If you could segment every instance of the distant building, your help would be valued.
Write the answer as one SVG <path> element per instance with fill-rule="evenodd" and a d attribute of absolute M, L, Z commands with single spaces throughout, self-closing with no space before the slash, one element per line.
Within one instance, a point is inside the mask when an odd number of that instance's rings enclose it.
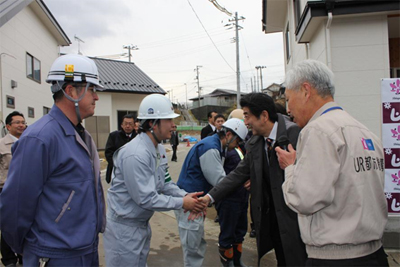
<path fill-rule="evenodd" d="M 267 94 L 275 100 L 275 101 L 279 99 L 284 98 L 284 89 L 285 89 L 283 84 L 272 83 L 272 84 L 262 90 L 262 92 Z"/>
<path fill-rule="evenodd" d="M 237 100 L 237 90 L 221 89 L 216 89 L 208 94 L 193 98 L 189 99 L 189 100 L 193 101 L 193 105 L 191 111 L 194 116 L 200 121 L 207 121 L 207 113 L 210 111 L 215 111 L 222 114 L 231 108 L 236 106 Z M 245 95 L 248 93 L 241 92 L 241 96 Z"/>

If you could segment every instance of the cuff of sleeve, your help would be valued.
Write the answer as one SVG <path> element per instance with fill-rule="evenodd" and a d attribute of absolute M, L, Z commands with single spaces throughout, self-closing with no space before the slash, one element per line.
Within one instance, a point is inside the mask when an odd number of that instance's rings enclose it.
<path fill-rule="evenodd" d="M 215 202 L 213 198 L 210 194 L 205 194 L 210 197 L 211 201 L 210 204 L 213 204 Z"/>

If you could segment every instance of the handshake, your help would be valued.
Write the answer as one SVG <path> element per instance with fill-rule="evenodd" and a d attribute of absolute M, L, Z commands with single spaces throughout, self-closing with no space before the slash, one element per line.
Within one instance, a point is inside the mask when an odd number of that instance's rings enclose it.
<path fill-rule="evenodd" d="M 193 193 L 188 193 L 183 199 L 183 206 L 182 208 L 186 211 L 184 212 L 190 211 L 190 216 L 189 214 L 188 220 L 194 220 L 201 216 L 203 216 L 203 220 L 205 218 L 207 210 L 207 208 L 211 201 L 210 197 L 207 195 L 200 197 L 199 196 L 203 195 L 203 192 L 195 192 Z"/>

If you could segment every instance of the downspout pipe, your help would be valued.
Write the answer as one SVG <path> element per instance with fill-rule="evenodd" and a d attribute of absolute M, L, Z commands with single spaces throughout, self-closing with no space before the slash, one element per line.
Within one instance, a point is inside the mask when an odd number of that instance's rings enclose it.
<path fill-rule="evenodd" d="M 333 18 L 333 13 L 332 13 L 334 8 L 335 0 L 326 0 L 326 9 L 328 14 L 328 18 L 326 26 L 326 45 L 327 63 L 328 67 L 332 70 L 332 59 L 331 42 L 331 38 L 330 29 Z"/>
<path fill-rule="evenodd" d="M 328 67 L 332 70 L 332 66 L 331 43 L 330 32 L 330 28 L 333 18 L 332 12 L 329 12 L 328 14 L 328 18 L 326 26 L 326 45 L 327 63 Z"/>

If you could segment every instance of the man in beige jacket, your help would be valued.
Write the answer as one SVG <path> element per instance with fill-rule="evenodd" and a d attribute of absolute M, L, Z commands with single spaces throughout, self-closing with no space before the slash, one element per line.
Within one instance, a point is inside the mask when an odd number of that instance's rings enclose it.
<path fill-rule="evenodd" d="M 9 165 L 12 157 L 11 152 L 11 148 L 13 144 L 17 141 L 23 132 L 26 128 L 26 123 L 23 114 L 16 111 L 14 111 L 7 116 L 5 122 L 8 133 L 5 137 L 0 139 L 0 194 L 2 190 L 7 177 Z M 1 262 L 6 266 L 15 266 L 19 258 L 19 263 L 22 264 L 22 256 L 20 255 L 16 256 L 16 255 L 1 236 L 1 253 L 2 257 Z"/>
<path fill-rule="evenodd" d="M 308 259 L 305 266 L 388 266 L 387 258 L 382 246 L 382 238 L 387 219 L 387 207 L 384 191 L 384 158 L 382 145 L 379 138 L 345 111 L 333 99 L 335 91 L 332 71 L 323 63 L 313 60 L 305 60 L 293 67 L 286 75 L 286 92 L 287 110 L 301 128 L 296 151 L 289 144 L 288 151 L 276 147 L 281 168 L 285 170 L 285 181 L 282 186 L 286 203 L 293 211 L 297 212 L 302 240 L 306 245 Z"/>

